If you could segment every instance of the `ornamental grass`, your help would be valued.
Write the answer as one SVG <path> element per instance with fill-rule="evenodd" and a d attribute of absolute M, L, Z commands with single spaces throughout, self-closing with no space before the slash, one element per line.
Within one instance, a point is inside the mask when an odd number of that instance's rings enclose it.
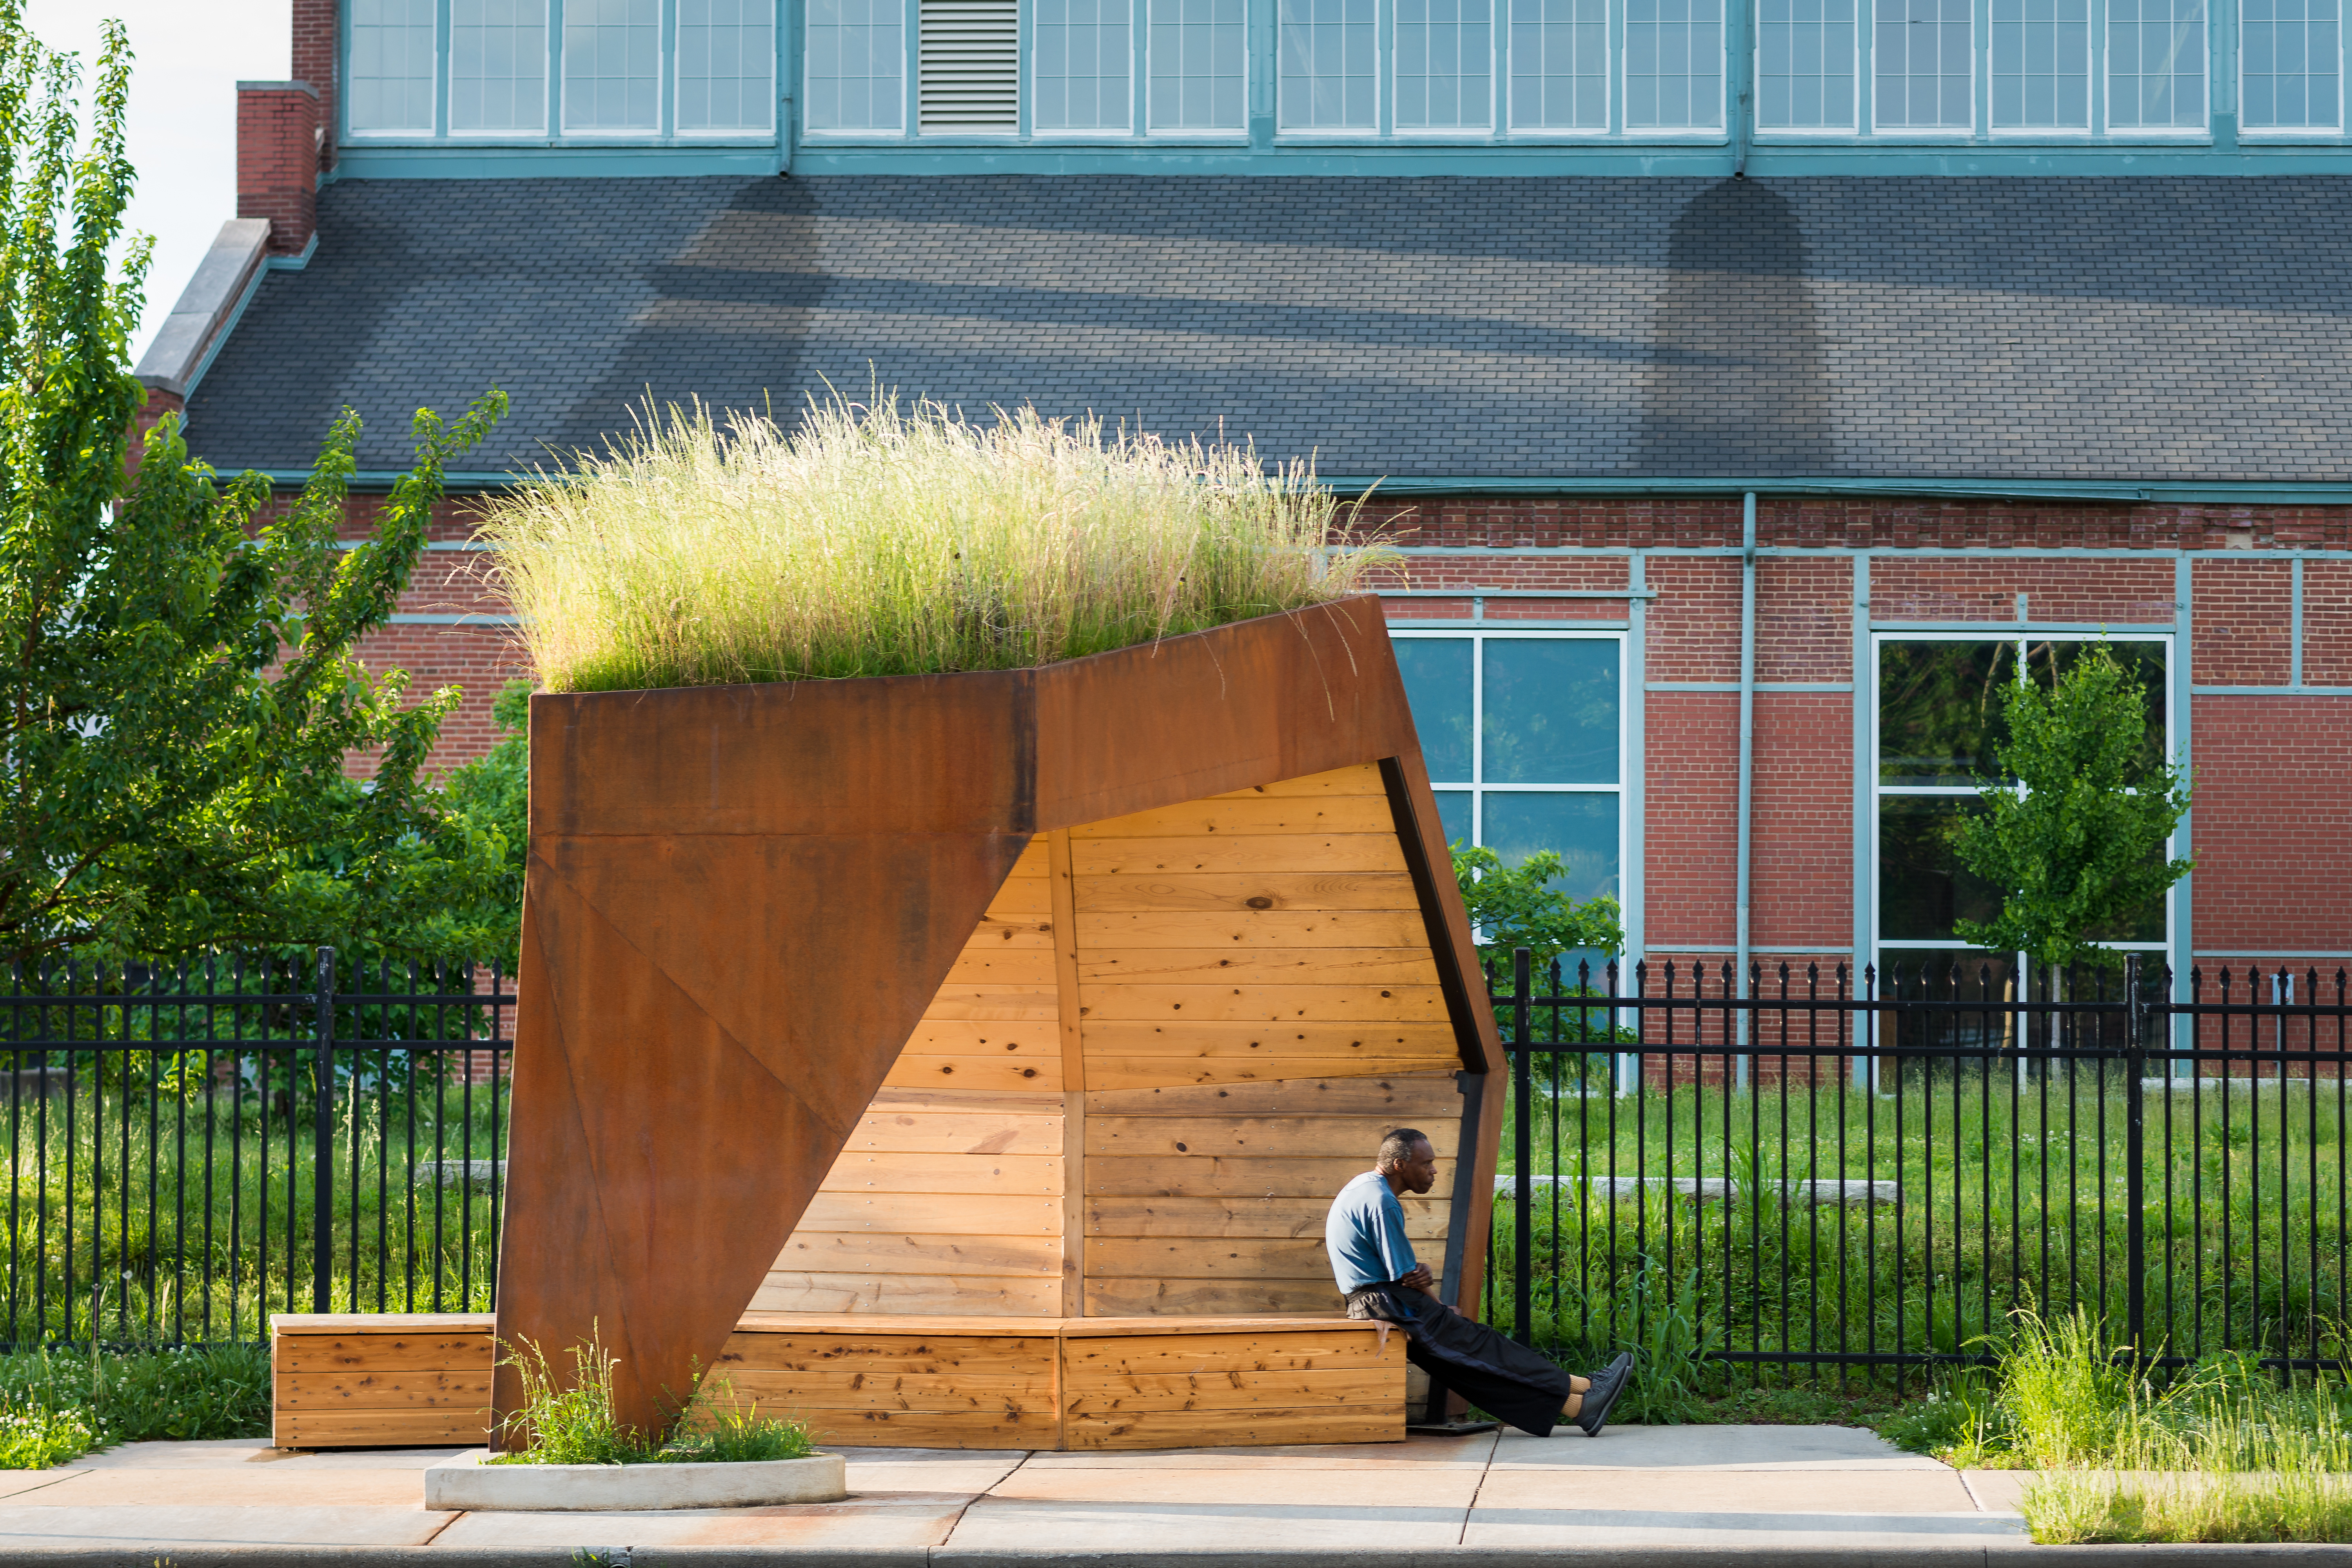
<path fill-rule="evenodd" d="M 1382 545 L 1341 545 L 1343 509 L 1303 463 L 1267 468 L 1248 447 L 1110 431 L 1097 419 L 1049 419 L 1027 405 L 977 423 L 937 404 L 879 397 L 863 405 L 835 397 L 788 431 L 766 416 L 679 407 L 646 415 L 632 436 L 560 475 L 542 475 L 487 507 L 482 526 L 545 689 L 580 691 L 1012 668 L 1042 665 L 1325 602 L 1361 589 L 1368 573 L 1396 562 Z"/>

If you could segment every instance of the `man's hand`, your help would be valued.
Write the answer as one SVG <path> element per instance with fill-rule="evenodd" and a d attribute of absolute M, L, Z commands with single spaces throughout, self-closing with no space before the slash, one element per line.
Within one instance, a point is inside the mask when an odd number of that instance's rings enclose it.
<path fill-rule="evenodd" d="M 1432 1294 L 1435 1278 L 1427 1265 L 1418 1265 L 1398 1281 L 1402 1287 Z"/>

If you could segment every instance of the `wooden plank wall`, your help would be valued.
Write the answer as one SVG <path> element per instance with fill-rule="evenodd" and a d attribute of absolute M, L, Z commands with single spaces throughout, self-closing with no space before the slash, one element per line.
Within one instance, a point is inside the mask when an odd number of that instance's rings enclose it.
<path fill-rule="evenodd" d="M 751 1305 L 751 1311 L 1061 1316 L 1066 1165 L 1060 1007 L 1056 991 L 1046 844 L 1039 839 L 1022 856 Z"/>
<path fill-rule="evenodd" d="M 1024 854 L 752 1305 L 752 1310 L 1087 1316 L 1332 1312 L 1339 1306 L 1320 1239 L 1331 1195 L 1370 1164 L 1381 1136 L 1404 1123 L 1430 1132 L 1442 1157 L 1437 1188 L 1406 1206 L 1417 1249 L 1441 1268 L 1461 1115 L 1458 1045 L 1378 767 L 1367 764 L 1087 826 L 1038 840 Z"/>

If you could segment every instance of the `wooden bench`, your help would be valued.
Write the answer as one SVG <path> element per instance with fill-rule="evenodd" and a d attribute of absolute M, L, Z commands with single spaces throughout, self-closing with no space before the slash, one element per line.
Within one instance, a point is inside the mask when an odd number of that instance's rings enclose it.
<path fill-rule="evenodd" d="M 740 1397 L 808 1421 L 819 1440 L 849 1446 L 1053 1449 L 1091 1449 L 1399 1441 L 1405 1436 L 1406 1373 L 1402 1338 L 1339 1318 L 1215 1316 L 1071 1319 L 750 1312 L 728 1342 L 719 1364 Z M 490 1315 L 279 1315 L 274 1320 L 275 1442 L 283 1448 L 475 1445 L 486 1441 L 492 1355 Z"/>

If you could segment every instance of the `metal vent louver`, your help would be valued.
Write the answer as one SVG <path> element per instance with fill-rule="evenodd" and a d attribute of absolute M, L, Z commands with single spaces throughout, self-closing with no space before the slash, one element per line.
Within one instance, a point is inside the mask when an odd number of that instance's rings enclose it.
<path fill-rule="evenodd" d="M 925 132 L 1011 132 L 1018 130 L 1017 0 L 921 0 L 919 17 L 919 127 Z"/>

